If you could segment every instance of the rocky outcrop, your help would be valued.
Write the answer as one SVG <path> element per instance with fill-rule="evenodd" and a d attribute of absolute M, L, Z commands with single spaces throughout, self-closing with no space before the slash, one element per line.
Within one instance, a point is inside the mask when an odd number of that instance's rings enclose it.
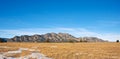
<path fill-rule="evenodd" d="M 94 37 L 89 37 L 77 38 L 67 33 L 48 33 L 43 35 L 39 35 L 35 34 L 37 35 L 27 36 L 29 35 L 16 36 L 12 38 L 7 40 L 9 42 L 104 42 L 104 40 Z"/>

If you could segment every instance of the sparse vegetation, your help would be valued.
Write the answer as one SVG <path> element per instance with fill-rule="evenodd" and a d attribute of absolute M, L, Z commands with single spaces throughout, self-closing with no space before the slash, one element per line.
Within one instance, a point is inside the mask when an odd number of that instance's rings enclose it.
<path fill-rule="evenodd" d="M 55 59 L 119 59 L 120 55 L 120 50 L 119 52 L 120 48 L 120 44 L 114 43 L 73 43 L 75 44 L 71 43 L 0 43 L 0 46 L 4 46 L 13 47 L 13 48 L 5 48 L 9 50 L 10 49 L 10 50 L 13 49 L 13 51 L 15 47 L 16 48 L 21 48 L 19 47 L 24 48 L 36 49 L 40 50 L 40 53 L 42 53 L 48 57 Z M 25 52 L 24 50 L 20 56 L 22 56 L 30 53 L 29 51 Z M 5 50 L 0 48 L 1 52 Z M 18 54 L 14 56 L 20 55 Z"/>

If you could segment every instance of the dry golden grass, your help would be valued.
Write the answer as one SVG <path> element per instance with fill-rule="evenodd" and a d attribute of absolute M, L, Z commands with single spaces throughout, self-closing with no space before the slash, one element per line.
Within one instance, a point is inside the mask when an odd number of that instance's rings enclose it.
<path fill-rule="evenodd" d="M 120 59 L 120 43 L 0 43 L 0 46 L 6 46 L 16 48 L 22 48 L 20 47 L 25 48 L 27 48 L 40 50 L 40 53 L 42 53 L 48 57 L 55 59 Z M 24 51 L 22 55 L 23 56 L 30 53 L 31 52 L 26 52 Z M 2 51 L 4 51 L 4 49 L 0 49 L 0 53 Z"/>
<path fill-rule="evenodd" d="M 5 52 L 18 50 L 18 48 L 0 48 L 0 52 Z"/>

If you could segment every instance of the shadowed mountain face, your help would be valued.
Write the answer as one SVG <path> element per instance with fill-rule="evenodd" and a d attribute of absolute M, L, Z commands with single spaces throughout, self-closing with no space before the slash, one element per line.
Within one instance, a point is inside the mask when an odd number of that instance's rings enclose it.
<path fill-rule="evenodd" d="M 7 40 L 7 42 L 106 42 L 104 40 L 94 37 L 89 37 L 77 38 L 67 33 L 57 33 L 59 34 L 55 33 L 46 33 L 48 34 L 40 35 L 34 35 L 30 36 L 26 35 L 20 36 L 16 36 L 12 38 Z"/>

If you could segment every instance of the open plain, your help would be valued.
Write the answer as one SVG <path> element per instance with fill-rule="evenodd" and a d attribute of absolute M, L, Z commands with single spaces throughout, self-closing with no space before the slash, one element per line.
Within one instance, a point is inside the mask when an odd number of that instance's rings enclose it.
<path fill-rule="evenodd" d="M 26 42 L 22 43 L 14 43 L 10 42 L 12 43 L 0 43 L 0 58 L 9 58 L 7 59 L 14 58 L 18 59 L 22 58 L 25 59 L 23 58 L 36 59 L 120 59 L 120 43 L 106 43 L 108 42 L 100 43 L 24 43 Z M 40 54 L 37 54 L 38 53 Z M 39 56 L 36 56 L 37 55 Z"/>

